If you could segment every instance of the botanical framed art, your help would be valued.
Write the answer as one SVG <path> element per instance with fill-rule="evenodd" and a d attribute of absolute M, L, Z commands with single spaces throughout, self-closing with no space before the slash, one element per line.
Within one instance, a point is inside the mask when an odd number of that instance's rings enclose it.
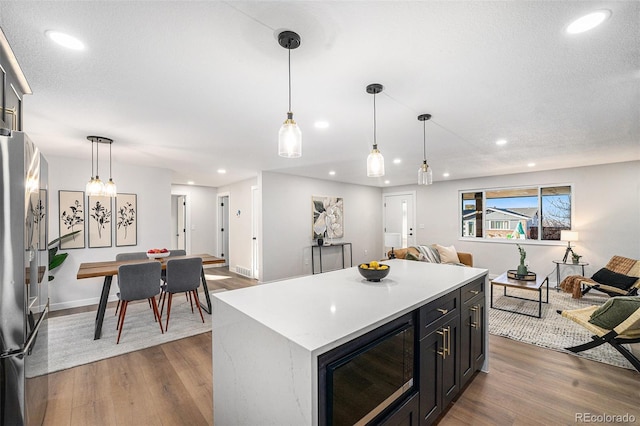
<path fill-rule="evenodd" d="M 59 244 L 59 249 L 64 249 L 85 248 L 85 216 L 84 195 L 84 191 L 67 191 L 59 190 L 59 237 L 79 230 L 80 232 L 68 238 L 63 239 Z"/>
<path fill-rule="evenodd" d="M 313 239 L 322 238 L 342 238 L 344 235 L 343 216 L 344 212 L 343 202 L 343 198 L 339 197 L 312 196 L 313 218 L 312 216 Z"/>
<path fill-rule="evenodd" d="M 133 246 L 137 245 L 137 198 L 136 194 L 122 194 L 118 193 L 116 197 L 116 203 L 115 207 L 116 217 L 116 246 Z"/>
<path fill-rule="evenodd" d="M 88 203 L 89 214 L 88 219 L 88 226 L 89 248 L 112 247 L 112 234 L 111 230 L 112 212 L 111 197 L 105 196 L 88 196 Z"/>

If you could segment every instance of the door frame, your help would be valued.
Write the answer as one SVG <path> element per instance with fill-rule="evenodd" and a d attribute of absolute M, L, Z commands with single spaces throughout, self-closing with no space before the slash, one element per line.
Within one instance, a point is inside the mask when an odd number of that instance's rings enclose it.
<path fill-rule="evenodd" d="M 382 205 L 381 203 L 382 211 L 382 240 L 384 245 L 384 237 L 386 221 L 386 211 L 385 207 L 386 201 L 386 197 L 391 196 L 399 196 L 406 195 L 412 198 L 413 206 L 413 224 L 407 224 L 413 227 L 415 239 L 417 245 L 417 225 L 416 227 L 417 219 L 417 190 L 407 190 L 409 191 L 390 192 L 386 192 L 382 194 Z M 386 251 L 383 255 L 386 256 Z"/>
<path fill-rule="evenodd" d="M 185 205 L 183 206 L 184 220 L 184 250 L 188 253 L 190 253 L 190 246 L 189 248 L 190 240 L 190 222 L 189 217 L 190 213 L 189 206 L 189 198 L 188 194 L 184 193 L 171 193 L 171 198 L 176 197 L 184 197 L 184 201 Z M 171 238 L 171 242 L 173 242 L 173 235 Z M 177 205 L 178 209 L 181 207 Z"/>
<path fill-rule="evenodd" d="M 224 266 L 229 266 L 230 264 L 229 242 L 230 238 L 229 223 L 229 216 L 230 192 L 221 192 L 216 195 L 216 218 L 217 226 L 216 230 L 217 248 L 217 255 L 220 256 L 220 254 L 224 252 L 223 242 L 223 235 L 221 230 L 223 223 L 223 218 L 220 213 L 220 209 L 221 199 L 226 197 L 227 199 L 226 212 L 227 210 L 227 225 L 226 229 L 228 246 L 224 258 L 225 262 Z"/>

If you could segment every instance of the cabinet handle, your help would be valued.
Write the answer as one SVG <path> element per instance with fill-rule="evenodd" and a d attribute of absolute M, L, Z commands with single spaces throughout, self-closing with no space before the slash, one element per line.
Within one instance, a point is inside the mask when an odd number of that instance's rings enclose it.
<path fill-rule="evenodd" d="M 471 292 L 474 296 L 475 295 L 479 294 L 479 291 L 477 290 L 470 290 L 470 294 Z"/>
<path fill-rule="evenodd" d="M 447 345 L 446 349 L 447 355 L 451 355 L 451 331 L 449 326 L 448 325 L 446 329 L 447 341 Z"/>
<path fill-rule="evenodd" d="M 470 325 L 472 328 L 476 328 L 478 327 L 477 316 L 478 307 L 474 305 L 474 306 L 470 308 L 470 311 L 473 312 L 473 320 L 470 324 Z"/>
<path fill-rule="evenodd" d="M 442 349 L 436 352 L 443 357 L 445 360 L 448 354 L 447 341 L 447 329 L 444 328 L 435 332 L 443 337 L 442 342 Z"/>
<path fill-rule="evenodd" d="M 441 308 L 437 308 L 437 312 L 438 311 L 443 315 L 447 314 L 448 312 L 448 310 L 446 309 Z"/>

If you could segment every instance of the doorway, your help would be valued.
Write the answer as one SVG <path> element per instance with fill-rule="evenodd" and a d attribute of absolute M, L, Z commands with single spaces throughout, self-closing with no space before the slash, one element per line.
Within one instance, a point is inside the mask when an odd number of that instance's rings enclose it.
<path fill-rule="evenodd" d="M 251 186 L 252 208 L 252 278 L 259 280 L 259 243 L 260 229 L 261 207 L 260 191 L 258 186 Z"/>
<path fill-rule="evenodd" d="M 228 194 L 219 194 L 217 198 L 218 208 L 218 257 L 219 257 L 225 260 L 224 265 L 229 266 L 229 195 Z"/>
<path fill-rule="evenodd" d="M 400 233 L 402 241 L 402 248 L 416 245 L 415 205 L 415 199 L 416 195 L 415 191 L 400 193 L 388 193 L 383 195 L 383 214 L 384 218 L 383 225 L 383 233 Z M 385 255 L 387 250 L 391 248 L 385 248 Z"/>
<path fill-rule="evenodd" d="M 187 204 L 186 195 L 175 195 L 171 194 L 171 221 L 172 225 L 171 232 L 171 248 L 173 249 L 186 250 L 186 241 L 187 237 L 186 234 L 187 229 L 186 220 L 186 212 Z"/>

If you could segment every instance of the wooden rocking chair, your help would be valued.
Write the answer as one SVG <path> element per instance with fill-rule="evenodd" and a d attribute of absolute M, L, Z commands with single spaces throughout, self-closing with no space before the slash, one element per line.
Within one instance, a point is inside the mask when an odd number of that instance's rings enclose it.
<path fill-rule="evenodd" d="M 597 326 L 589 322 L 592 314 L 599 306 L 591 306 L 574 310 L 558 311 L 562 316 L 571 320 L 586 328 L 593 334 L 592 341 L 576 346 L 565 348 L 568 350 L 575 353 L 594 348 L 603 344 L 607 343 L 611 345 L 629 361 L 638 372 L 640 372 L 640 360 L 622 344 L 640 343 L 640 308 L 637 309 L 616 327 L 610 330 Z"/>

